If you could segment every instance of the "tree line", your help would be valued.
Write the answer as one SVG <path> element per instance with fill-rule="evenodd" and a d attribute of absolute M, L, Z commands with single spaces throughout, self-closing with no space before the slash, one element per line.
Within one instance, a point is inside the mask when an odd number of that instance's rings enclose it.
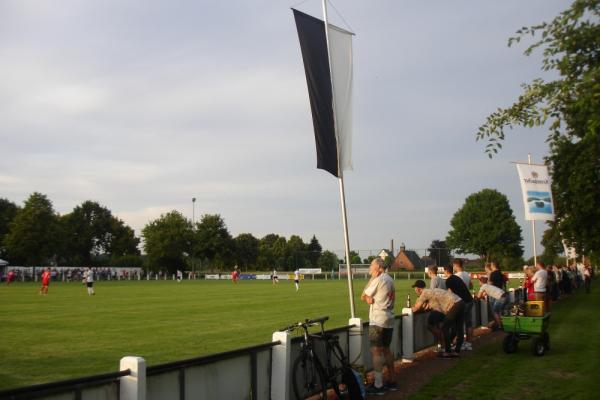
<path fill-rule="evenodd" d="M 323 250 L 315 234 L 307 244 L 298 234 L 287 237 L 272 233 L 259 239 L 250 233 L 242 233 L 233 238 L 222 217 L 218 214 L 202 216 L 199 222 L 193 223 L 177 211 L 171 211 L 148 223 L 142 230 L 141 238 L 136 237 L 134 230 L 112 214 L 111 210 L 90 199 L 75 207 L 70 213 L 59 215 L 46 195 L 35 192 L 29 196 L 22 207 L 6 199 L 0 198 L 0 258 L 9 260 L 12 265 L 34 266 L 47 265 L 78 265 L 128 267 L 141 267 L 151 270 L 163 269 L 172 272 L 180 268 L 199 271 L 228 269 L 237 264 L 242 270 L 266 270 L 272 268 L 293 269 L 297 267 L 318 267 L 329 270 L 336 269 L 340 261 L 334 252 Z M 139 251 L 143 239 L 144 256 Z M 354 262 L 358 254 L 353 252 Z"/>

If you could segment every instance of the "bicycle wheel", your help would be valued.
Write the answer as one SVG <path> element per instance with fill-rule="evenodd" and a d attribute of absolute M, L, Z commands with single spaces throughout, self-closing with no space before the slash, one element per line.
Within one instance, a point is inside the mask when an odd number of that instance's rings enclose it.
<path fill-rule="evenodd" d="M 303 400 L 309 397 L 317 399 L 327 399 L 327 388 L 323 370 L 319 363 L 315 360 L 313 356 L 307 352 L 305 353 L 301 353 L 297 359 L 294 362 L 292 369 L 292 384 L 295 398 L 299 400 Z"/>

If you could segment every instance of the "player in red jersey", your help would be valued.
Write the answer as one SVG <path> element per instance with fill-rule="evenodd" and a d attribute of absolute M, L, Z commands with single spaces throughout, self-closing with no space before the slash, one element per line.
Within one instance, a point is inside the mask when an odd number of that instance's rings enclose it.
<path fill-rule="evenodd" d="M 39 293 L 45 295 L 49 294 L 48 293 L 48 288 L 50 281 L 51 275 L 50 268 L 46 268 L 42 274 L 41 276 L 42 282 L 42 286 Z"/>
<path fill-rule="evenodd" d="M 15 272 L 12 270 L 8 272 L 7 279 L 7 285 L 10 285 L 13 281 L 15 277 Z"/>
<path fill-rule="evenodd" d="M 237 284 L 237 281 L 239 277 L 239 272 L 236 266 L 233 272 L 232 273 L 232 282 L 235 284 Z"/>

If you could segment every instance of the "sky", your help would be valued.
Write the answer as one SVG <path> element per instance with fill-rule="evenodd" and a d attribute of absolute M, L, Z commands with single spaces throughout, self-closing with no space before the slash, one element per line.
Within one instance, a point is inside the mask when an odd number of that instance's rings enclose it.
<path fill-rule="evenodd" d="M 86 200 L 99 201 L 138 233 L 149 222 L 174 209 L 197 222 L 203 214 L 221 214 L 232 236 L 248 232 L 259 238 L 267 234 L 300 235 L 307 243 L 314 233 L 324 248 L 342 254 L 344 246 L 337 178 L 316 168 L 316 155 L 307 88 L 291 6 L 322 19 L 321 1 L 237 0 L 228 1 L 180 0 L 76 0 L 0 0 L 0 196 L 21 205 L 35 191 L 48 195 L 58 213 L 65 214 Z M 334 1 L 329 9 L 330 21 L 354 32 L 354 106 L 353 169 L 344 175 L 351 248 L 365 257 L 400 242 L 422 254 L 434 239 L 445 239 L 453 216 L 470 194 L 489 187 L 505 194 L 523 231 L 525 256 L 532 256 L 531 223 L 525 221 L 517 173 L 511 160 L 541 162 L 548 151 L 546 130 L 517 128 L 507 134 L 503 150 L 491 160 L 484 154 L 485 142 L 475 142 L 475 133 L 491 112 L 511 104 L 521 92 L 520 85 L 537 77 L 553 78 L 540 70 L 540 53 L 524 57 L 525 44 L 508 48 L 507 41 L 519 28 L 550 20 L 571 3 L 563 0 Z M 537 223 L 538 253 L 542 251 L 539 239 L 546 225 Z"/>

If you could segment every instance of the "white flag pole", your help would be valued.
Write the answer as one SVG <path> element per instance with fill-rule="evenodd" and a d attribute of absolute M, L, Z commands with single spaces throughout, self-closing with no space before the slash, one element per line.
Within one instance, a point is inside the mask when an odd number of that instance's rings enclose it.
<path fill-rule="evenodd" d="M 335 132 L 338 145 L 336 146 L 338 163 L 338 179 L 339 183 L 342 218 L 344 232 L 345 254 L 347 271 L 349 298 L 350 304 L 351 318 L 355 318 L 355 308 L 353 286 L 352 274 L 350 262 L 350 253 L 349 238 L 347 222 L 347 217 L 345 199 L 345 194 L 343 178 L 343 172 L 340 163 L 340 159 L 339 138 L 337 130 L 337 119 L 335 111 L 335 99 L 333 87 L 333 77 L 331 67 L 331 57 L 329 45 L 328 21 L 326 0 L 322 1 L 324 20 L 324 24 L 326 37 L 328 57 L 332 90 L 332 107 L 334 111 L 334 132 Z"/>
<path fill-rule="evenodd" d="M 531 221 L 532 231 L 532 242 L 533 250 L 534 262 L 534 266 L 537 265 L 537 259 L 536 240 L 535 220 L 535 219 Z M 528 153 L 528 164 L 530 165 L 532 164 L 531 159 L 531 155 L 532 154 Z"/>

